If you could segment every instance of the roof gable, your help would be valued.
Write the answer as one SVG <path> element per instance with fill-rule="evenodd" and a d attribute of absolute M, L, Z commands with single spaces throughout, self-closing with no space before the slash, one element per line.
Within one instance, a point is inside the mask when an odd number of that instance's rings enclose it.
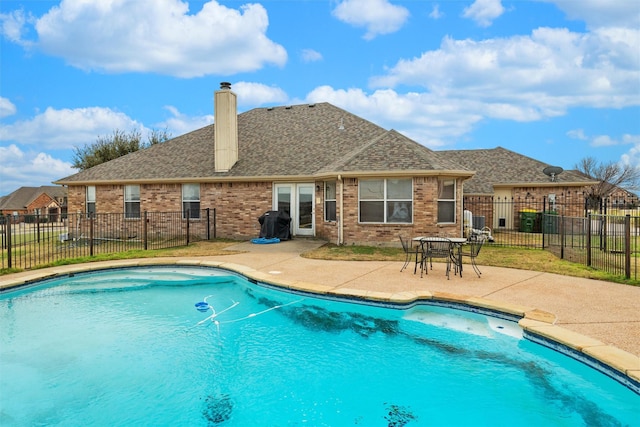
<path fill-rule="evenodd" d="M 390 130 L 382 134 L 368 143 L 354 150 L 346 156 L 327 166 L 323 171 L 330 172 L 359 172 L 363 171 L 374 172 L 403 171 L 451 171 L 466 172 L 458 165 L 446 159 L 394 130 Z"/>
<path fill-rule="evenodd" d="M 61 199 L 66 196 L 66 189 L 60 186 L 41 186 L 39 187 L 21 187 L 0 200 L 0 209 L 5 210 L 24 210 L 39 196 L 43 193 L 49 195 L 52 199 L 57 200 Z"/>

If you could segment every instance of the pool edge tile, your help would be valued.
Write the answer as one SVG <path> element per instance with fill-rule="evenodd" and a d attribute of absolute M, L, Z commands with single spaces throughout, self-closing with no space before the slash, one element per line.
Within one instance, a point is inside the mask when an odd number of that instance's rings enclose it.
<path fill-rule="evenodd" d="M 631 372 L 636 372 L 640 371 L 640 357 L 634 355 L 630 353 L 613 346 L 607 345 L 602 345 L 600 346 L 593 346 L 585 347 L 582 351 L 586 354 L 600 361 L 605 364 L 614 368 L 627 375 Z"/>
<path fill-rule="evenodd" d="M 471 297 L 470 295 L 456 294 L 446 292 L 436 291 L 432 293 L 432 299 L 438 301 L 455 302 L 453 303 L 467 304 L 467 302 Z"/>
<path fill-rule="evenodd" d="M 344 297 L 352 297 L 364 299 L 368 299 L 367 297 L 368 291 L 360 289 L 352 288 L 333 288 L 326 294 Z"/>
<path fill-rule="evenodd" d="M 300 291 L 309 292 L 320 295 L 326 295 L 336 288 L 328 285 L 322 285 L 314 283 L 299 281 L 294 281 L 290 282 L 283 280 L 278 280 L 273 283 L 279 286 L 283 284 L 288 283 L 287 288 L 293 290 Z"/>
<path fill-rule="evenodd" d="M 541 310 L 537 309 L 531 309 L 533 310 L 525 311 L 524 318 L 538 321 L 543 322 L 549 324 L 554 324 L 558 318 L 555 314 Z"/>
<path fill-rule="evenodd" d="M 509 314 L 515 315 L 520 317 L 524 317 L 526 312 L 534 310 L 533 308 L 525 306 L 509 303 L 500 302 L 483 298 L 475 297 L 468 297 L 464 302 L 471 305 Z"/>
<path fill-rule="evenodd" d="M 574 332 L 560 326 L 555 325 L 551 325 L 545 322 L 531 319 L 524 318 L 518 323 L 524 330 L 532 332 L 543 337 L 551 340 L 570 348 L 583 352 L 585 348 L 606 346 L 603 342 L 594 338 Z"/>

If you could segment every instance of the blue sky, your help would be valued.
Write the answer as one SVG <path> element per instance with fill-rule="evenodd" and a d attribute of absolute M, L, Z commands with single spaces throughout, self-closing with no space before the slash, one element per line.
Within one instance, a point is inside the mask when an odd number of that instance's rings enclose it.
<path fill-rule="evenodd" d="M 73 150 L 118 130 L 166 130 L 175 137 L 213 122 L 213 93 L 222 81 L 229 81 L 238 98 L 240 112 L 258 107 L 327 101 L 391 130 L 395 129 L 434 150 L 493 148 L 499 146 L 569 170 L 587 155 L 605 162 L 624 162 L 640 167 L 640 4 L 637 0 L 447 1 L 335 0 L 270 0 L 251 3 L 240 1 L 118 0 L 3 0 L 0 4 L 0 196 L 21 187 L 45 185 L 76 172 L 71 166 Z"/>

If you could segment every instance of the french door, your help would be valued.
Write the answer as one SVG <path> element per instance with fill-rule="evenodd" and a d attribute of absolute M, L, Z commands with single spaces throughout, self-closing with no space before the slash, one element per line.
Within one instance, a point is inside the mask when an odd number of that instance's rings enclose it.
<path fill-rule="evenodd" d="M 289 214 L 291 218 L 292 235 L 311 236 L 315 235 L 314 200 L 314 192 L 315 188 L 313 183 L 288 183 L 286 184 L 275 184 L 274 193 L 274 210 L 283 210 Z"/>

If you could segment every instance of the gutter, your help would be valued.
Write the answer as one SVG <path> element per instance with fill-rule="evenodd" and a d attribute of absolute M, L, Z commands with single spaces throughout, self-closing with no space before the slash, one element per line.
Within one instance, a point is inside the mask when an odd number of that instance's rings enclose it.
<path fill-rule="evenodd" d="M 341 175 L 339 174 L 337 178 L 338 182 L 340 183 L 339 188 L 340 188 L 339 193 L 339 205 L 338 226 L 338 231 L 337 246 L 344 244 L 343 237 L 343 220 L 344 216 L 343 201 L 343 180 Z"/>

